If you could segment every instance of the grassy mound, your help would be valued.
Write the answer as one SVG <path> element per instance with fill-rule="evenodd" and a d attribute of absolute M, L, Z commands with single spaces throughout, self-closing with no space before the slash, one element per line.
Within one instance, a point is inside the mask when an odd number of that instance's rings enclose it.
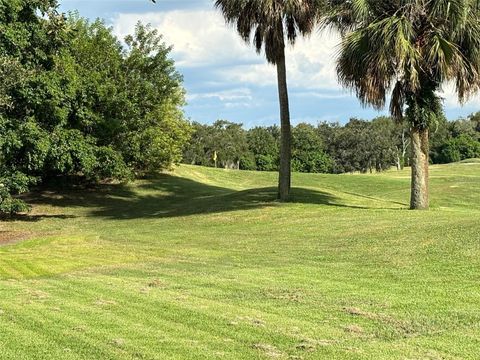
<path fill-rule="evenodd" d="M 431 170 L 432 211 L 408 212 L 409 178 L 408 170 L 377 175 L 324 175 L 294 174 L 293 202 L 283 205 L 275 201 L 276 174 L 232 171 L 181 166 L 174 173 L 124 186 L 105 186 L 96 190 L 63 192 L 52 191 L 31 195 L 35 210 L 27 217 L 0 225 L 0 231 L 19 240 L 0 247 L 0 359 L 251 359 L 255 358 L 340 359 L 476 358 L 480 344 L 480 324 L 478 280 L 480 276 L 480 164 L 433 166 Z"/>
<path fill-rule="evenodd" d="M 478 164 L 480 163 L 480 159 L 478 158 L 474 158 L 470 159 L 466 159 L 461 161 L 460 163 L 469 164 L 473 164 L 471 163 Z"/>

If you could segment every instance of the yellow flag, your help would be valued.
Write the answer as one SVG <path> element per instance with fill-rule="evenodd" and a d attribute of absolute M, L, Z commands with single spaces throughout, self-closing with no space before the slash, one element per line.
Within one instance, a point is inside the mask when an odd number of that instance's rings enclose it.
<path fill-rule="evenodd" d="M 217 153 L 218 152 L 214 151 L 213 158 L 214 161 L 218 160 L 217 159 Z"/>

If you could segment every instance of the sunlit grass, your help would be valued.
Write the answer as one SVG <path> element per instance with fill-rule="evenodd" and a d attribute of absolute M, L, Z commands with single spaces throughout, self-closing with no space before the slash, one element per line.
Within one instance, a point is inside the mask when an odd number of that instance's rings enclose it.
<path fill-rule="evenodd" d="M 29 218 L 2 223 L 0 230 L 23 241 L 0 247 L 0 359 L 226 359 L 276 358 L 333 359 L 476 359 L 480 345 L 480 287 L 480 163 L 468 163 L 431 167 L 431 212 L 408 212 L 409 170 L 368 175 L 324 175 L 294 174 L 293 203 L 280 204 L 275 201 L 275 173 L 243 172 L 182 166 L 174 172 L 123 187 L 107 186 L 94 190 L 43 193 L 30 196 L 35 208 Z"/>

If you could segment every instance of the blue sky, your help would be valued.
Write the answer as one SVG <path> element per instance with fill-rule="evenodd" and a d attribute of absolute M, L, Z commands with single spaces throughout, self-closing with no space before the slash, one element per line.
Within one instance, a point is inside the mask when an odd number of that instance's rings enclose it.
<path fill-rule="evenodd" d="M 219 14 L 213 8 L 211 0 L 159 0 L 154 4 L 148 0 L 60 0 L 62 11 L 78 10 L 81 15 L 91 18 L 104 18 L 120 38 L 132 32 L 137 21 L 150 23 L 162 33 L 167 44 L 174 46 L 172 56 L 176 61 L 178 70 L 183 74 L 188 104 L 185 109 L 186 114 L 191 120 L 210 124 L 219 118 L 242 123 L 248 127 L 278 123 L 278 102 L 276 84 L 275 68 L 267 64 L 263 56 L 258 56 L 252 48 L 241 41 L 232 28 L 227 27 Z M 310 38 L 299 42 L 294 49 L 288 49 L 287 58 L 292 121 L 295 125 L 300 122 L 338 121 L 343 123 L 352 117 L 368 119 L 383 114 L 361 106 L 355 96 L 341 88 L 336 81 L 334 69 L 336 47 L 339 38 L 333 33 L 315 34 Z M 461 107 L 456 101 L 452 91 L 447 88 L 444 93 L 446 114 L 451 119 L 464 116 L 480 109 L 480 96 Z"/>

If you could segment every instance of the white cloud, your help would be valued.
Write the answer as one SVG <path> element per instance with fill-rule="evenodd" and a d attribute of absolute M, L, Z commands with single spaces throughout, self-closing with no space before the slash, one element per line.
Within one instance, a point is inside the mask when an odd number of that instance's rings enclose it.
<path fill-rule="evenodd" d="M 231 67 L 222 69 L 217 71 L 218 76 L 228 82 L 232 82 L 252 85 L 261 86 L 269 86 L 276 85 L 276 70 L 274 66 L 264 63 L 266 64 L 246 64 L 232 65 Z"/>
<path fill-rule="evenodd" d="M 303 98 L 308 98 L 329 99 L 338 99 L 349 98 L 351 95 L 348 91 L 336 92 L 327 91 L 329 92 L 311 91 L 301 91 L 303 92 L 298 92 L 292 93 L 293 98 L 294 97 Z"/>
<path fill-rule="evenodd" d="M 251 61 L 256 58 L 255 54 L 248 50 L 232 30 L 226 27 L 223 18 L 214 11 L 204 10 L 175 10 L 166 12 L 133 14 L 119 14 L 114 20 L 114 32 L 122 38 L 128 34 L 132 33 L 137 22 L 149 23 L 163 34 L 166 43 L 174 45 L 173 53 L 179 65 L 185 67 L 209 66 L 228 61 Z"/>
<path fill-rule="evenodd" d="M 442 90 L 439 94 L 444 100 L 444 104 L 447 109 L 453 109 L 457 108 L 462 107 L 466 109 L 471 109 L 477 111 L 480 107 L 480 96 L 478 95 L 474 96 L 468 100 L 465 104 L 461 105 L 458 101 L 458 97 L 455 91 L 455 86 L 452 82 L 444 86 Z"/>
<path fill-rule="evenodd" d="M 227 102 L 223 104 L 226 109 L 234 109 L 241 108 L 245 109 L 248 108 L 252 108 L 259 107 L 259 105 L 258 103 L 246 102 Z"/>
<path fill-rule="evenodd" d="M 166 44 L 174 44 L 173 55 L 180 67 L 191 68 L 206 66 L 211 67 L 219 66 L 215 72 L 222 80 L 241 83 L 247 85 L 268 86 L 276 84 L 276 72 L 274 67 L 267 64 L 263 56 L 257 55 L 253 47 L 245 44 L 232 27 L 227 26 L 223 18 L 218 12 L 211 10 L 176 10 L 164 12 L 137 14 L 119 14 L 114 20 L 114 32 L 122 38 L 128 34 L 132 33 L 137 22 L 150 23 L 163 34 Z M 337 38 L 333 35 L 321 35 L 315 34 L 309 39 L 300 39 L 293 49 L 290 45 L 287 49 L 288 80 L 291 87 L 298 87 L 314 89 L 339 89 L 335 75 L 333 54 Z"/>
<path fill-rule="evenodd" d="M 267 64 L 263 56 L 257 55 L 254 49 L 243 42 L 232 27 L 227 26 L 219 13 L 212 10 L 172 10 L 172 11 L 135 14 L 120 14 L 115 18 L 113 27 L 115 34 L 123 38 L 126 35 L 132 33 L 137 22 L 150 23 L 163 34 L 166 44 L 174 44 L 173 55 L 179 67 L 208 71 L 211 76 L 210 85 L 215 84 L 219 87 L 227 85 L 231 87 L 272 86 L 276 84 L 276 67 Z M 287 66 L 289 87 L 293 90 L 303 90 L 303 95 L 319 98 L 328 98 L 345 97 L 340 93 L 345 93 L 337 82 L 335 67 L 335 57 L 339 36 L 333 33 L 317 34 L 305 39 L 299 39 L 295 47 L 289 46 L 287 50 Z M 233 108 L 250 102 L 251 97 L 246 88 L 238 90 L 189 95 L 189 100 L 216 98 Z M 452 86 L 446 86 L 442 94 L 447 109 L 458 109 L 460 106 L 457 100 Z M 480 97 L 477 96 L 463 106 L 466 108 L 480 108 Z"/>
<path fill-rule="evenodd" d="M 252 100 L 253 98 L 250 89 L 246 88 L 241 88 L 237 89 L 227 90 L 215 92 L 200 93 L 196 93 L 187 95 L 187 100 L 192 101 L 200 99 L 217 99 L 221 101 L 227 101 Z"/>
<path fill-rule="evenodd" d="M 334 34 L 314 34 L 310 38 L 298 40 L 295 46 L 288 46 L 286 53 L 287 62 L 288 82 L 291 88 L 337 90 L 341 89 L 336 80 L 335 63 L 334 52 L 339 37 Z M 267 64 L 265 60 L 263 63 L 247 64 L 240 64 L 232 66 L 227 69 L 223 69 L 218 72 L 225 80 L 261 86 L 270 86 L 276 84 L 276 70 L 274 66 Z M 247 45 L 243 45 L 250 51 L 253 51 Z"/>

